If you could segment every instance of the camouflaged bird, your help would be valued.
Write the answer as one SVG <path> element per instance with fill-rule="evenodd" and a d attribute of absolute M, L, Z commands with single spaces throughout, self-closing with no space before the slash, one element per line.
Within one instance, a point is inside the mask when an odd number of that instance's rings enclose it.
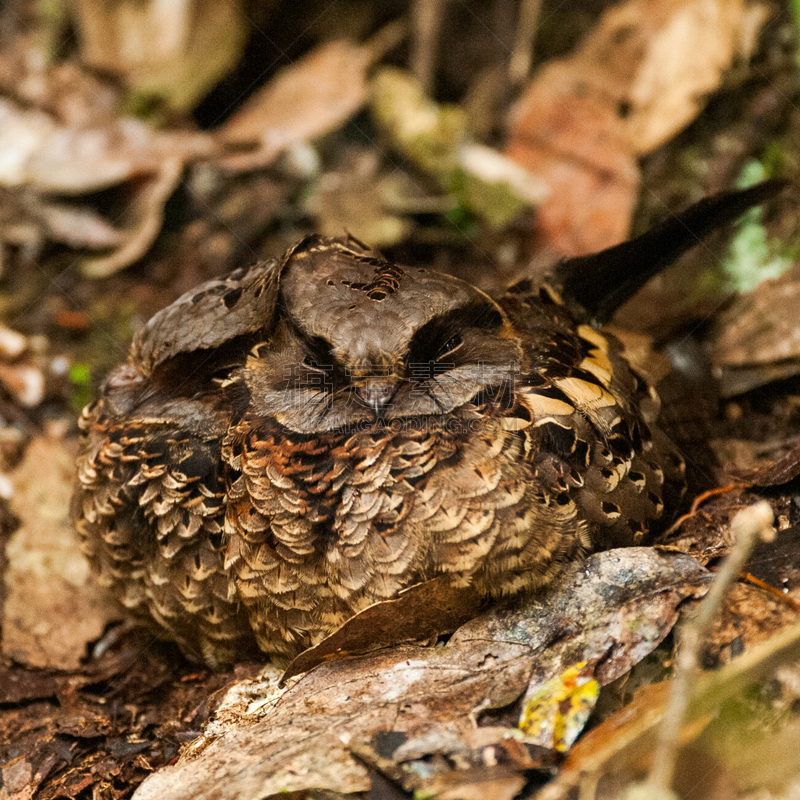
<path fill-rule="evenodd" d="M 439 574 L 486 597 L 504 597 L 546 586 L 563 563 L 597 549 L 645 543 L 674 510 L 683 490 L 683 460 L 656 425 L 659 406 L 654 390 L 627 362 L 618 341 L 591 323 L 604 320 L 650 276 L 710 230 L 780 189 L 775 183 L 708 199 L 646 235 L 600 254 L 563 263 L 544 286 L 523 281 L 495 299 L 456 277 L 391 263 L 353 238 L 309 237 L 278 259 L 205 283 L 153 317 L 135 338 L 128 361 L 109 375 L 97 401 L 85 408 L 80 424 L 83 435 L 72 513 L 83 548 L 102 583 L 128 608 L 190 654 L 218 668 L 257 650 L 285 659 L 318 641 L 361 609 Z"/>

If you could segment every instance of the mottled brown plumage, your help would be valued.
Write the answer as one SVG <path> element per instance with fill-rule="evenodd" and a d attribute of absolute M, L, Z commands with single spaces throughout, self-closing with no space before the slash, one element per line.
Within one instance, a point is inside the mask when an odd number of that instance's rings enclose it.
<path fill-rule="evenodd" d="M 218 667 L 258 650 L 286 658 L 317 641 L 364 607 L 441 573 L 485 596 L 503 597 L 547 585 L 562 563 L 599 548 L 643 543 L 662 524 L 683 490 L 683 460 L 655 425 L 659 403 L 652 388 L 626 361 L 617 340 L 588 323 L 594 309 L 569 263 L 559 268 L 555 284 L 574 287 L 564 303 L 557 289 L 523 282 L 496 299 L 455 278 L 414 267 L 397 267 L 354 239 L 309 237 L 283 257 L 205 284 L 156 315 L 135 338 L 129 360 L 110 375 L 97 402 L 86 408 L 81 420 L 83 443 L 72 513 L 85 551 L 102 582 L 128 607 L 196 657 Z M 613 284 L 622 300 L 624 273 Z"/>

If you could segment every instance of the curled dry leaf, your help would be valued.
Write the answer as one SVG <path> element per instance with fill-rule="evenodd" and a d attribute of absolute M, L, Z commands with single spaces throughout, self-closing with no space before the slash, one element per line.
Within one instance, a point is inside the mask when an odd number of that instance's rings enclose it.
<path fill-rule="evenodd" d="M 82 60 L 93 67 L 122 77 L 126 85 L 136 92 L 165 98 L 172 108 L 188 110 L 237 62 L 246 41 L 249 21 L 242 2 L 218 2 L 211 0 L 175 3 L 141 2 L 137 0 L 124 0 L 110 4 L 101 0 L 73 0 L 68 4 L 76 24 Z M 269 0 L 262 0 L 260 7 L 262 11 L 270 6 Z"/>
<path fill-rule="evenodd" d="M 0 98 L 0 185 L 10 188 L 25 187 L 40 192 L 67 195 L 78 195 L 111 187 L 135 177 L 157 175 L 161 170 L 163 161 L 178 158 L 184 161 L 212 153 L 216 146 L 207 134 L 184 132 L 158 132 L 136 119 L 130 117 L 112 118 L 104 126 L 82 127 L 67 127 L 43 111 L 22 107 L 5 98 Z"/>
<path fill-rule="evenodd" d="M 800 269 L 796 268 L 776 280 L 764 281 L 750 293 L 738 296 L 726 310 L 717 317 L 711 336 L 713 344 L 711 352 L 712 362 L 720 377 L 722 396 L 730 397 L 768 383 L 800 373 L 800 319 L 796 313 L 800 300 Z"/>
<path fill-rule="evenodd" d="M 317 645 L 302 652 L 287 667 L 284 679 L 288 679 L 333 658 L 376 650 L 409 641 L 426 642 L 453 631 L 480 611 L 480 602 L 470 590 L 454 588 L 446 575 L 409 587 L 395 598 L 372 605 L 347 621 L 340 628 Z"/>
<path fill-rule="evenodd" d="M 369 49 L 344 40 L 325 43 L 286 68 L 247 101 L 241 109 L 216 131 L 217 138 L 223 144 L 240 148 L 250 146 L 251 151 L 222 158 L 217 162 L 224 168 L 233 170 L 250 169 L 267 166 L 287 147 L 316 138 L 340 126 L 362 106 L 367 96 L 365 76 L 371 57 Z"/>
<path fill-rule="evenodd" d="M 595 29 L 570 57 L 545 64 L 525 93 L 513 117 L 507 153 L 533 173 L 544 178 L 552 193 L 539 210 L 539 227 L 543 245 L 570 256 L 598 251 L 623 239 L 628 230 L 638 188 L 637 157 L 652 151 L 690 123 L 705 104 L 707 95 L 719 86 L 724 71 L 753 40 L 752 31 L 767 19 L 762 8 L 758 21 L 745 12 L 744 0 L 670 0 L 656 4 L 646 0 L 630 0 L 607 9 Z M 752 35 L 742 37 L 744 28 Z"/>
<path fill-rule="evenodd" d="M 704 593 L 709 574 L 690 558 L 642 547 L 597 554 L 582 564 L 571 564 L 553 590 L 513 610 L 497 608 L 460 628 L 446 645 L 437 647 L 402 646 L 324 663 L 298 680 L 276 700 L 270 689 L 268 706 L 258 723 L 246 716 L 243 726 L 231 723 L 221 737 L 192 749 L 196 756 L 152 775 L 136 792 L 136 800 L 234 797 L 247 800 L 314 788 L 343 792 L 368 791 L 371 779 L 363 764 L 381 757 L 381 771 L 394 774 L 406 790 L 429 791 L 434 786 L 475 784 L 472 767 L 485 766 L 486 748 L 521 735 L 515 728 L 475 728 L 475 719 L 482 710 L 506 708 L 579 661 L 585 661 L 597 682 L 613 680 L 657 645 L 675 621 L 681 601 Z M 497 777 L 507 787 L 516 785 L 512 769 Z M 530 768 L 530 760 L 518 759 L 518 770 Z"/>
<path fill-rule="evenodd" d="M 27 191 L 17 205 L 22 216 L 34 221 L 41 232 L 49 238 L 72 245 L 100 249 L 115 248 L 107 255 L 83 264 L 85 274 L 95 277 L 106 276 L 130 264 L 147 250 L 161 230 L 164 206 L 180 178 L 184 164 L 189 160 L 212 153 L 216 147 L 211 136 L 200 133 L 155 131 L 136 118 L 110 118 L 103 124 L 96 121 L 89 127 L 69 126 L 40 110 L 23 107 L 6 98 L 0 98 L 0 187 Z M 44 198 L 49 194 L 80 195 L 111 187 L 132 180 L 130 198 L 122 213 L 123 229 L 118 230 L 85 206 L 51 202 Z M 38 234 L 31 232 L 28 239 Z"/>
<path fill-rule="evenodd" d="M 155 177 L 142 185 L 127 208 L 123 216 L 125 227 L 129 229 L 117 249 L 107 256 L 89 257 L 82 260 L 80 266 L 84 275 L 93 278 L 101 278 L 109 276 L 139 259 L 149 248 L 161 230 L 166 202 L 179 183 L 183 169 L 183 163 L 179 158 L 165 159 Z"/>

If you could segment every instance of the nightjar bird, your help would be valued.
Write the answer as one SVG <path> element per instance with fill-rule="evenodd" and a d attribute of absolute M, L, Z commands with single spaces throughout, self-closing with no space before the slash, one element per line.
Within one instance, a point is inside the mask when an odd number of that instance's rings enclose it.
<path fill-rule="evenodd" d="M 284 659 L 317 642 L 359 610 L 442 573 L 483 597 L 504 597 L 545 587 L 563 563 L 598 549 L 645 543 L 666 522 L 684 490 L 684 461 L 655 423 L 660 406 L 652 386 L 628 364 L 618 341 L 599 326 L 654 273 L 717 226 L 776 193 L 783 184 L 770 182 L 749 190 L 712 197 L 640 237 L 603 253 L 562 263 L 541 286 L 525 280 L 495 299 L 456 277 L 389 262 L 353 238 L 307 237 L 284 256 L 203 284 L 154 316 L 134 338 L 128 361 L 112 372 L 81 418 L 82 444 L 72 514 L 82 545 L 99 579 L 124 606 L 192 656 L 218 668 L 259 651 Z"/>

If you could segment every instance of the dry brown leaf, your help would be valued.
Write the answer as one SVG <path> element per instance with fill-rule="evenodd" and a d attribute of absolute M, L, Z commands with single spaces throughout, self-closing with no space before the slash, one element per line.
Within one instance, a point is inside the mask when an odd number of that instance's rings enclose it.
<path fill-rule="evenodd" d="M 0 97 L 0 185 L 10 188 L 25 187 L 44 193 L 77 195 L 108 188 L 135 177 L 159 174 L 164 161 L 178 158 L 183 161 L 212 153 L 216 146 L 207 134 L 184 132 L 157 132 L 139 120 L 128 117 L 111 119 L 106 126 L 83 128 L 65 126 L 42 111 L 22 107 L 7 99 Z"/>
<path fill-rule="evenodd" d="M 160 232 L 165 204 L 180 179 L 184 165 L 190 159 L 210 154 L 216 146 L 207 134 L 180 132 L 159 132 L 132 118 L 112 119 L 106 126 L 89 128 L 67 127 L 40 110 L 24 108 L 0 97 L 0 186 L 24 189 L 33 195 L 19 206 L 50 238 L 70 244 L 101 249 L 115 247 L 108 255 L 85 261 L 83 272 L 92 277 L 104 277 L 127 266 L 145 253 Z M 137 178 L 131 186 L 130 198 L 120 215 L 122 229 L 117 229 L 86 209 L 42 201 L 40 196 L 49 194 L 80 195 L 116 185 Z"/>
<path fill-rule="evenodd" d="M 278 154 L 290 146 L 316 138 L 340 126 L 362 106 L 367 96 L 365 75 L 372 56 L 368 49 L 342 39 L 321 45 L 304 57 L 287 67 L 248 100 L 242 108 L 217 130 L 219 141 L 227 145 L 254 147 L 253 151 L 223 158 L 217 163 L 231 170 L 252 169 L 269 165 Z"/>
<path fill-rule="evenodd" d="M 212 156 L 219 148 L 210 134 L 187 131 L 158 131 L 134 117 L 119 115 L 114 104 L 118 98 L 109 87 L 76 67 L 62 65 L 35 70 L 35 48 L 17 41 L 0 59 L 0 84 L 9 87 L 8 95 L 0 98 L 0 187 L 9 191 L 3 197 L 4 217 L 12 215 L 3 238 L 39 247 L 44 238 L 88 249 L 111 251 L 84 266 L 85 274 L 106 276 L 137 260 L 150 246 L 162 227 L 164 205 L 181 177 L 183 166 L 194 159 Z M 110 209 L 113 224 L 84 205 L 52 201 L 49 195 L 76 197 L 124 184 L 129 186 L 122 209 Z"/>
<path fill-rule="evenodd" d="M 30 666 L 56 668 L 62 670 L 76 669 L 85 653 L 87 643 L 99 637 L 108 621 L 120 615 L 91 580 L 88 564 L 80 550 L 67 516 L 73 473 L 73 456 L 66 451 L 60 439 L 54 436 L 36 438 L 28 447 L 24 460 L 13 476 L 14 491 L 12 509 L 22 523 L 11 537 L 6 552 L 9 563 L 5 576 L 6 596 L 2 629 L 2 650 L 5 655 Z"/>
<path fill-rule="evenodd" d="M 370 782 L 367 770 L 349 754 L 348 742 L 355 737 L 366 737 L 397 728 L 409 739 L 438 727 L 446 729 L 451 740 L 467 734 L 473 727 L 468 714 L 480 704 L 502 705 L 523 689 L 530 667 L 524 645 L 478 642 L 455 649 L 404 646 L 377 654 L 327 663 L 302 678 L 285 693 L 265 717 L 256 724 L 235 728 L 208 745 L 194 758 L 164 769 L 147 779 L 135 794 L 136 800 L 235 797 L 247 800 L 314 788 L 341 792 L 369 791 Z"/>
<path fill-rule="evenodd" d="M 800 475 L 800 445 L 795 445 L 788 453 L 775 461 L 759 464 L 756 468 L 740 471 L 734 471 L 733 476 L 737 482 L 750 486 L 757 486 L 761 487 L 778 486 L 788 483 Z"/>
<path fill-rule="evenodd" d="M 342 792 L 367 791 L 370 777 L 360 762 L 373 763 L 409 790 L 471 791 L 477 785 L 471 769 L 485 764 L 484 751 L 520 734 L 513 728 L 474 728 L 480 711 L 507 708 L 527 690 L 559 674 L 562 663 L 584 660 L 600 682 L 612 680 L 655 647 L 673 624 L 681 601 L 704 592 L 709 574 L 688 556 L 660 553 L 648 548 L 630 548 L 594 555 L 584 563 L 572 563 L 552 590 L 514 610 L 498 608 L 461 627 L 446 645 L 437 647 L 400 646 L 371 654 L 330 661 L 305 674 L 280 696 L 268 689 L 264 714 L 256 724 L 248 714 L 238 724 L 230 717 L 227 730 L 209 744 L 207 739 L 191 750 L 199 755 L 151 776 L 136 793 L 137 800 L 236 797 L 242 800 L 268 797 L 281 791 L 301 791 L 317 788 Z M 498 791 L 508 792 L 518 784 L 512 770 L 496 775 Z M 529 757 L 515 760 L 520 771 L 532 766 Z"/>
<path fill-rule="evenodd" d="M 545 64 L 526 92 L 513 116 L 507 153 L 533 173 L 545 179 L 552 193 L 539 210 L 538 224 L 542 245 L 567 255 L 580 255 L 603 249 L 626 238 L 638 188 L 637 158 L 668 140 L 695 118 L 710 92 L 719 86 L 723 73 L 743 47 L 742 29 L 753 30 L 753 19 L 745 14 L 743 0 L 666 0 L 657 4 L 647 0 L 630 0 L 606 10 L 595 29 L 570 57 Z"/>
<path fill-rule="evenodd" d="M 456 773 L 446 773 L 434 780 L 429 790 L 439 800 L 484 800 L 488 798 L 495 800 L 511 800 L 518 795 L 526 783 L 525 777 L 508 765 L 489 767 L 478 767 Z"/>
<path fill-rule="evenodd" d="M 129 0 L 108 3 L 103 0 L 71 0 L 68 4 L 75 18 L 82 61 L 97 69 L 122 77 L 126 85 L 137 92 L 162 97 L 175 109 L 189 109 L 236 63 L 245 45 L 249 26 L 244 3 L 236 1 L 195 0 L 191 2 L 169 3 Z M 261 12 L 271 4 L 263 0 L 259 3 Z"/>
<path fill-rule="evenodd" d="M 410 641 L 425 642 L 435 639 L 442 634 L 451 632 L 479 612 L 481 601 L 471 590 L 453 588 L 448 576 L 440 576 L 427 582 L 409 587 L 393 599 L 373 604 L 353 617 L 319 644 L 300 653 L 289 665 L 285 674 L 285 680 L 333 658 L 371 651 Z"/>
<path fill-rule="evenodd" d="M 637 193 L 639 176 L 634 153 L 619 118 L 616 106 L 609 98 L 592 90 L 585 78 L 586 65 L 581 62 L 562 61 L 545 66 L 528 89 L 515 112 L 506 153 L 533 174 L 543 179 L 550 190 L 549 196 L 537 210 L 537 231 L 541 245 L 568 256 L 577 256 L 599 251 L 624 239 L 628 231 Z"/>
<path fill-rule="evenodd" d="M 630 547 L 599 553 L 568 569 L 546 593 L 532 598 L 519 608 L 486 614 L 461 627 L 450 640 L 450 645 L 475 639 L 523 642 L 530 645 L 537 654 L 528 694 L 578 662 L 586 662 L 594 666 L 593 675 L 602 686 L 619 677 L 655 648 L 676 622 L 680 605 L 688 598 L 698 598 L 704 595 L 712 575 L 693 559 L 682 554 L 664 553 L 645 547 Z"/>
<path fill-rule="evenodd" d="M 800 373 L 800 321 L 797 310 L 800 299 L 800 270 L 796 267 L 779 278 L 762 282 L 753 291 L 735 298 L 731 305 L 716 318 L 711 337 L 713 343 L 711 354 L 712 362 L 721 377 L 721 393 L 727 398 L 762 385 Z"/>
<path fill-rule="evenodd" d="M 162 226 L 166 204 L 181 179 L 184 165 L 178 157 L 163 161 L 158 172 L 151 180 L 142 183 L 129 204 L 123 216 L 123 225 L 129 229 L 117 249 L 107 256 L 87 257 L 81 261 L 80 268 L 84 275 L 91 278 L 104 278 L 133 263 L 144 255 L 158 236 Z"/>
<path fill-rule="evenodd" d="M 42 224 L 49 240 L 62 243 L 74 248 L 109 249 L 120 247 L 124 239 L 124 234 L 115 228 L 97 212 L 86 204 L 71 204 L 43 201 L 29 195 L 27 204 L 29 213 Z"/>
<path fill-rule="evenodd" d="M 19 54 L 0 61 L 0 83 L 19 87 L 23 103 L 0 97 L 0 187 L 31 190 L 34 199 L 22 208 L 22 221 L 32 217 L 34 224 L 18 230 L 26 241 L 44 236 L 73 245 L 112 250 L 102 256 L 88 258 L 81 264 L 85 276 L 106 277 L 142 257 L 161 230 L 164 206 L 179 181 L 185 164 L 199 159 L 220 157 L 216 162 L 230 169 L 247 169 L 265 165 L 288 146 L 322 135 L 345 121 L 366 100 L 365 73 L 372 51 L 343 41 L 326 44 L 287 69 L 252 98 L 217 134 L 182 131 L 157 131 L 138 119 L 117 116 L 106 92 L 92 92 L 93 80 L 78 70 L 50 68 L 34 76 L 25 72 Z M 128 201 L 111 227 L 85 209 L 41 202 L 41 194 L 78 196 L 129 182 Z M 148 15 L 156 14 L 151 3 L 136 11 L 129 2 L 110 11 L 88 0 L 80 4 L 79 15 L 94 30 L 98 18 L 111 13 L 119 37 L 141 35 Z M 250 144 L 254 150 L 245 154 L 221 157 L 228 144 L 238 151 Z M 176 42 L 183 35 L 191 41 L 197 30 L 176 31 Z M 110 52 L 95 52 L 101 63 Z M 124 17 L 133 27 L 122 31 Z M 63 84 L 65 100 L 55 89 Z"/>
<path fill-rule="evenodd" d="M 123 236 L 100 215 L 86 204 L 71 202 L 58 202 L 47 199 L 37 193 L 20 190 L 0 188 L 0 241 L 27 249 L 30 253 L 38 253 L 45 241 L 59 242 L 75 248 L 82 247 L 106 249 L 118 246 Z"/>
<path fill-rule="evenodd" d="M 795 269 L 784 277 L 763 282 L 752 292 L 738 297 L 730 308 L 718 317 L 712 354 L 716 365 L 723 366 L 740 366 L 748 364 L 763 364 L 793 358 L 800 359 L 800 323 L 795 312 L 800 302 L 800 270 Z"/>
<path fill-rule="evenodd" d="M 640 155 L 650 152 L 674 136 L 691 122 L 705 105 L 708 97 L 721 85 L 723 73 L 738 55 L 748 56 L 750 52 L 743 52 L 743 45 L 752 46 L 752 38 L 748 43 L 742 40 L 742 31 L 753 22 L 746 12 L 744 0 L 669 0 L 655 4 L 646 0 L 639 0 L 624 7 L 607 31 L 612 36 L 623 35 L 631 25 L 642 38 L 643 52 L 625 96 L 629 111 L 624 119 L 635 152 Z M 754 11 L 760 15 L 762 25 L 768 15 L 764 6 L 754 6 Z"/>

